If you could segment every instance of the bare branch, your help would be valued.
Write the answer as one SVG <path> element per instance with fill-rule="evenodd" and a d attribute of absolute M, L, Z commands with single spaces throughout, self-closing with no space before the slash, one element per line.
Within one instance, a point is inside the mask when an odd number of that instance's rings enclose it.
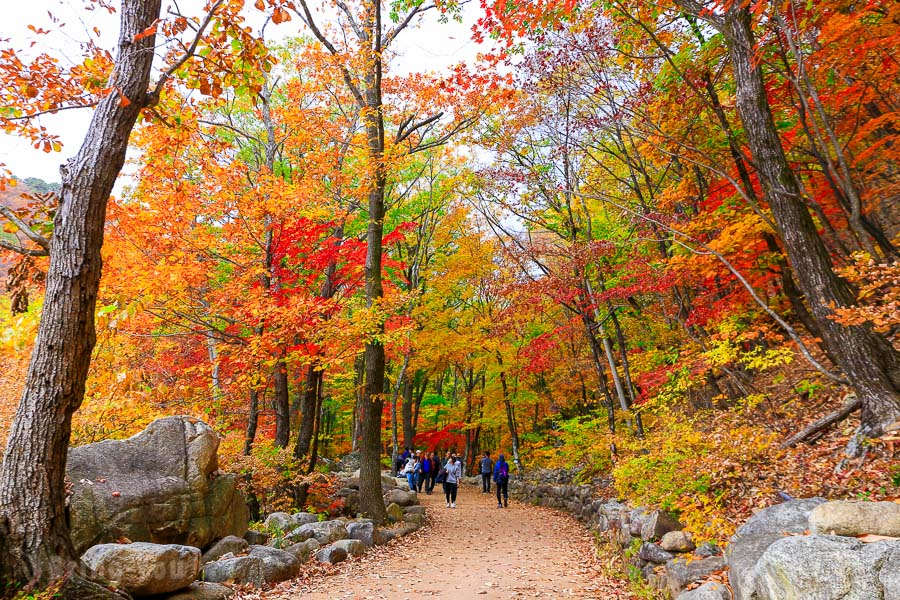
<path fill-rule="evenodd" d="M 0 248 L 15 252 L 27 256 L 41 257 L 42 256 L 49 256 L 49 252 L 42 249 L 31 249 L 18 246 L 0 239 Z"/>
<path fill-rule="evenodd" d="M 84 104 L 66 106 L 43 110 L 38 112 L 14 117 L 0 117 L 0 120 L 11 121 L 27 120 L 47 114 L 56 114 L 56 113 L 68 110 L 95 107 L 100 101 L 93 101 L 88 103 Z"/>
<path fill-rule="evenodd" d="M 403 121 L 398 129 L 395 140 L 395 143 L 399 143 L 403 141 L 418 130 L 431 124 L 439 120 L 445 113 L 442 111 L 410 126 L 414 117 L 411 116 Z"/>
<path fill-rule="evenodd" d="M 5 206 L 0 205 L 0 213 L 12 223 L 30 240 L 39 246 L 45 251 L 49 253 L 50 247 L 50 243 L 48 239 L 37 233 L 27 224 L 18 217 L 12 210 Z"/>
<path fill-rule="evenodd" d="M 294 9 L 310 30 L 318 41 L 323 44 L 332 56 L 337 56 L 340 54 L 334 45 L 323 33 L 316 23 L 307 4 L 306 0 L 300 0 L 300 6 L 304 9 L 302 13 Z M 343 62 L 340 66 L 345 82 L 358 105 L 362 108 L 367 105 L 359 88 L 353 81 L 352 75 Z"/>

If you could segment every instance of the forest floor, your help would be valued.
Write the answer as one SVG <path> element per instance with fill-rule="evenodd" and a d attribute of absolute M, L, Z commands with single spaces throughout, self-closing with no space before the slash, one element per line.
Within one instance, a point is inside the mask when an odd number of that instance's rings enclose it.
<path fill-rule="evenodd" d="M 627 590 L 627 584 L 604 576 L 601 561 L 597 558 L 591 533 L 573 518 L 560 512 L 511 501 L 508 509 L 497 509 L 495 496 L 481 493 L 480 487 L 462 485 L 455 510 L 448 508 L 438 486 L 433 495 L 419 494 L 420 501 L 427 509 L 428 525 L 413 534 L 372 550 L 363 556 L 331 567 L 313 566 L 298 578 L 284 583 L 265 593 L 240 596 L 247 599 L 285 600 L 289 598 L 372 600 L 464 599 L 589 598 L 609 600 L 634 598 Z"/>

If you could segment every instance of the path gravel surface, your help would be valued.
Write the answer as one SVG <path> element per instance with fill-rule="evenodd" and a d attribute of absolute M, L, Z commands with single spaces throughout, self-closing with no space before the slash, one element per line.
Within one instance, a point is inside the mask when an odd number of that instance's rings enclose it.
<path fill-rule="evenodd" d="M 456 509 L 447 508 L 442 494 L 420 495 L 420 501 L 427 509 L 428 525 L 420 531 L 373 550 L 362 557 L 334 566 L 312 567 L 298 578 L 266 592 L 241 597 L 274 600 L 301 598 L 328 600 L 411 600 L 439 598 L 457 600 L 542 598 L 546 600 L 568 598 L 613 600 L 633 598 L 622 582 L 605 578 L 595 557 L 591 534 L 574 519 L 559 512 L 513 502 L 505 509 L 497 509 L 495 496 L 481 494 L 480 489 L 465 484 L 461 489 Z"/>

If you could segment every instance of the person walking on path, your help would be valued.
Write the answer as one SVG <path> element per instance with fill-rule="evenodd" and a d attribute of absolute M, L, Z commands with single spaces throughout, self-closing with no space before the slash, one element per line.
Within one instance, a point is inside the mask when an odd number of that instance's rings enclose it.
<path fill-rule="evenodd" d="M 480 463 L 480 472 L 481 472 L 483 488 L 482 493 L 488 495 L 491 491 L 491 478 L 493 470 L 493 465 L 489 451 L 485 451 Z"/>
<path fill-rule="evenodd" d="M 415 481 L 415 475 L 417 464 L 417 460 L 416 456 L 412 455 L 407 458 L 401 474 L 406 477 L 410 492 L 416 490 Z"/>
<path fill-rule="evenodd" d="M 508 507 L 509 464 L 506 462 L 504 454 L 500 453 L 494 469 L 494 480 L 496 484 L 496 492 L 498 508 Z M 502 505 L 501 502 L 501 495 L 502 497 Z"/>
<path fill-rule="evenodd" d="M 420 470 L 417 476 L 417 492 L 421 493 L 424 486 L 427 491 L 427 481 L 430 477 L 431 465 L 431 460 L 428 453 L 424 451 L 420 464 Z"/>
<path fill-rule="evenodd" d="M 450 459 L 445 467 L 446 475 L 446 480 L 444 484 L 444 490 L 447 502 L 447 506 L 451 508 L 456 508 L 456 501 L 459 481 L 462 475 L 461 464 L 457 459 L 455 455 L 451 455 Z"/>
<path fill-rule="evenodd" d="M 427 494 L 431 494 L 436 484 L 437 477 L 442 467 L 441 466 L 440 459 L 436 453 L 430 453 L 431 469 L 429 475 L 429 480 L 427 484 Z"/>
<path fill-rule="evenodd" d="M 409 447 L 406 447 L 404 451 L 401 455 L 397 457 L 395 465 L 395 471 L 399 476 L 403 469 L 405 464 L 411 453 Z"/>

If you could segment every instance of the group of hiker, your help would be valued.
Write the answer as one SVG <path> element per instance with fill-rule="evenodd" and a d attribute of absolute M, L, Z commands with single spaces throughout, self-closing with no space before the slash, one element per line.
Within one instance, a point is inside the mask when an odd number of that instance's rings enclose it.
<path fill-rule="evenodd" d="M 407 447 L 404 452 L 398 457 L 395 465 L 398 475 L 406 477 L 410 490 L 420 493 L 424 490 L 427 495 L 431 495 L 436 484 L 442 484 L 448 508 L 455 508 L 459 483 L 462 476 L 462 462 L 455 452 L 448 450 L 442 460 L 435 452 L 414 451 Z M 497 508 L 508 507 L 509 466 L 503 453 L 499 454 L 496 464 L 491 458 L 490 452 L 486 451 L 478 463 L 482 480 L 482 493 L 490 494 L 492 480 L 496 485 Z"/>

